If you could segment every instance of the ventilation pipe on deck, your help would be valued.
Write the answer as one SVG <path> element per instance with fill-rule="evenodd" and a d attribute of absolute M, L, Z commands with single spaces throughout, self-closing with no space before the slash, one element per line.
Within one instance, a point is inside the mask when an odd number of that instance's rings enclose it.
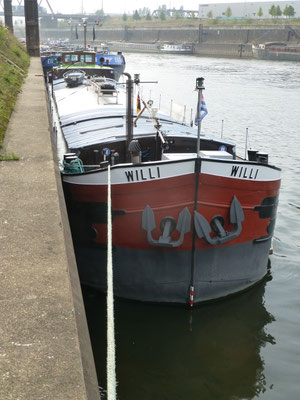
<path fill-rule="evenodd" d="M 133 138 L 133 118 L 132 105 L 133 83 L 137 84 L 140 82 L 138 73 L 134 75 L 134 80 L 132 80 L 132 78 L 130 74 L 125 72 L 122 74 L 127 77 L 126 86 L 127 99 L 126 110 L 126 158 L 127 162 L 131 162 L 131 153 L 129 149 L 129 146 Z"/>

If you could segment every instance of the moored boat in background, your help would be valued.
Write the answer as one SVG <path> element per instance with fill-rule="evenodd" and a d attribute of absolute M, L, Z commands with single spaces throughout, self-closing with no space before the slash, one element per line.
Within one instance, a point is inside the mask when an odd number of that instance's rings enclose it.
<path fill-rule="evenodd" d="M 103 66 L 104 58 L 100 64 L 96 64 L 96 53 L 88 51 L 73 51 L 69 52 L 63 52 L 61 62 L 57 67 L 53 68 L 53 74 L 56 78 L 60 78 L 65 75 L 66 71 L 79 70 L 87 76 L 104 76 L 111 79 L 115 79 L 115 73 L 113 68 L 109 66 Z"/>
<path fill-rule="evenodd" d="M 279 42 L 269 42 L 262 44 L 256 44 L 252 45 L 252 50 L 254 58 L 266 60 L 289 61 L 300 61 L 300 45 L 296 44 L 292 45 L 290 44 Z"/>
<path fill-rule="evenodd" d="M 263 279 L 267 272 L 268 258 L 275 224 L 280 182 L 280 169 L 269 164 L 267 154 L 250 151 L 247 159 L 238 158 L 233 142 L 200 133 L 201 117 L 196 129 L 156 111 L 151 101 L 143 101 L 142 109 L 138 115 L 132 114 L 131 93 L 133 81 L 127 73 L 127 94 L 117 83 L 107 92 L 92 77 L 87 83 L 72 90 L 72 96 L 68 95 L 70 90 L 62 80 L 54 81 L 52 101 L 57 105 L 53 109 L 54 129 L 63 146 L 59 151 L 62 178 L 81 282 L 106 292 L 107 207 L 108 167 L 110 170 L 111 184 L 114 291 L 117 296 L 142 301 L 190 304 L 221 298 L 248 288 Z M 201 81 L 196 80 L 199 93 L 203 88 Z"/>
<path fill-rule="evenodd" d="M 53 48 L 55 49 L 45 51 L 41 53 L 41 60 L 43 68 L 44 74 L 46 76 L 48 72 L 52 71 L 54 67 L 55 68 L 59 68 L 63 64 L 70 64 L 69 60 L 73 54 L 73 58 L 77 56 L 77 62 L 87 62 L 85 55 L 93 57 L 93 62 L 87 61 L 91 64 L 94 63 L 95 67 L 108 67 L 114 69 L 114 79 L 118 80 L 124 71 L 126 65 L 124 56 L 121 51 L 116 54 L 110 53 L 109 54 L 108 50 L 101 51 L 97 51 L 78 49 L 69 48 L 61 49 L 57 49 Z"/>
<path fill-rule="evenodd" d="M 168 43 L 163 43 L 160 47 L 160 52 L 167 54 L 193 54 L 193 47 L 191 44 L 179 43 L 175 43 L 172 42 Z"/>

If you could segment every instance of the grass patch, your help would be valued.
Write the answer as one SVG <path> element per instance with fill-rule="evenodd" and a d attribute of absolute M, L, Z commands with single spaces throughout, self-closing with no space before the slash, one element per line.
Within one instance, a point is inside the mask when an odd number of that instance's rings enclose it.
<path fill-rule="evenodd" d="M 165 29 L 163 28 L 170 29 L 172 28 L 177 29 L 184 29 L 188 28 L 195 29 L 199 29 L 199 24 L 204 27 L 221 28 L 261 28 L 259 27 L 275 28 L 279 26 L 289 25 L 297 29 L 300 27 L 300 18 L 285 18 L 255 19 L 245 19 L 241 20 L 235 19 L 226 19 L 208 18 L 204 19 L 194 18 L 184 18 L 168 17 L 164 20 L 152 17 L 152 20 L 147 20 L 145 16 L 138 20 L 133 19 L 133 17 L 129 15 L 126 21 L 122 20 L 122 16 L 112 16 L 106 15 L 101 21 L 101 26 L 96 28 L 99 34 L 99 39 L 101 36 L 101 30 L 109 29 Z M 66 25 L 62 25 L 60 28 L 61 37 L 67 37 L 70 33 L 70 27 Z"/>
<path fill-rule="evenodd" d="M 24 46 L 4 27 L 0 23 L 0 147 L 2 149 L 4 137 L 11 114 L 14 108 L 17 97 L 21 89 L 29 64 L 29 57 Z M 7 59 L 11 61 L 10 64 Z M 12 157 L 11 159 L 16 159 Z"/>
<path fill-rule="evenodd" d="M 6 153 L 0 154 L 0 162 L 3 161 L 15 161 L 19 160 L 19 157 L 12 152 L 10 153 Z"/>
<path fill-rule="evenodd" d="M 151 21 L 142 16 L 140 20 L 134 20 L 132 16 L 128 15 L 127 21 L 122 20 L 122 16 L 107 16 L 101 21 L 103 29 L 108 28 L 124 28 L 125 26 L 129 28 L 194 28 L 199 27 L 199 24 L 206 26 L 239 27 L 246 26 L 269 26 L 286 25 L 300 26 L 300 19 L 296 18 L 290 19 L 285 18 L 255 19 L 245 19 L 241 20 L 233 19 L 222 19 L 208 18 L 204 19 L 194 18 L 185 18 L 167 17 L 164 21 L 163 19 L 152 17 Z"/>

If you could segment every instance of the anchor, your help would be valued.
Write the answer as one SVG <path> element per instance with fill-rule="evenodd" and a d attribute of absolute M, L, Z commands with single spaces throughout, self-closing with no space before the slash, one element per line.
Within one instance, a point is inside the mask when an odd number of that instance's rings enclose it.
<path fill-rule="evenodd" d="M 242 207 L 235 195 L 230 205 L 230 223 L 236 226 L 233 231 L 225 231 L 224 226 L 225 222 L 223 217 L 220 215 L 213 216 L 210 225 L 204 216 L 195 211 L 194 220 L 194 224 L 196 232 L 199 238 L 204 238 L 209 244 L 213 245 L 217 245 L 222 244 L 234 239 L 239 236 L 242 230 L 242 223 L 244 220 L 244 215 Z M 213 230 L 218 235 L 212 238 L 209 233 Z"/>
<path fill-rule="evenodd" d="M 144 210 L 142 216 L 142 227 L 147 233 L 147 239 L 150 244 L 155 246 L 172 247 L 176 247 L 180 246 L 183 242 L 185 233 L 190 232 L 191 222 L 191 215 L 187 207 L 182 210 L 178 217 L 177 226 L 176 221 L 173 217 L 168 216 L 162 219 L 160 223 L 160 227 L 162 234 L 158 240 L 153 239 L 151 231 L 152 232 L 156 227 L 154 212 L 148 204 Z M 176 229 L 180 233 L 180 237 L 177 241 L 173 241 L 171 237 L 171 233 Z"/>

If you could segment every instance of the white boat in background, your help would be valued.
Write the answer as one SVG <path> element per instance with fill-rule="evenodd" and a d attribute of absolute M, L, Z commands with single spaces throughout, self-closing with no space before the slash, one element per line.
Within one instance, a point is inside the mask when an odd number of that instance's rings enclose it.
<path fill-rule="evenodd" d="M 163 43 L 165 44 L 161 45 L 160 50 L 162 53 L 171 54 L 193 54 L 193 47 L 191 44 L 179 43 Z"/>

